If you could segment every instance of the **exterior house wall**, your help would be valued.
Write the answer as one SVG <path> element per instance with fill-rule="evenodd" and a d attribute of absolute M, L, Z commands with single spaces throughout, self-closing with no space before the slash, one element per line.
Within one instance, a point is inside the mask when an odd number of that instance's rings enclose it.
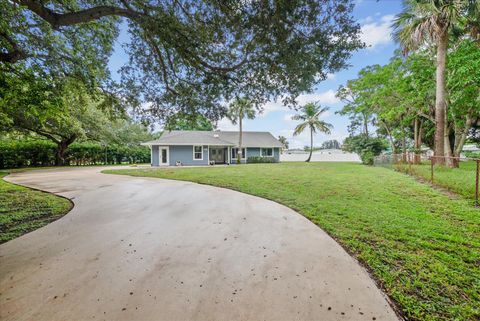
<path fill-rule="evenodd" d="M 253 147 L 248 147 L 250 148 L 246 148 L 246 157 L 248 160 L 248 157 L 261 157 L 261 148 Z M 278 163 L 280 160 L 280 148 L 275 147 L 274 149 L 273 147 L 273 156 Z M 231 160 L 231 164 L 236 164 L 236 158 L 232 158 Z M 241 163 L 245 163 L 245 159 L 244 161 L 242 158 Z"/>
<path fill-rule="evenodd" d="M 152 161 L 151 165 L 154 166 L 159 166 L 159 147 L 155 145 L 152 145 L 151 148 L 151 161 Z"/>
<path fill-rule="evenodd" d="M 187 166 L 200 165 L 209 165 L 209 155 L 208 146 L 203 146 L 203 160 L 193 160 L 193 145 L 178 145 L 176 146 L 169 146 L 168 160 L 170 166 L 175 166 L 177 161 L 180 161 L 183 165 Z M 152 145 L 152 166 L 159 166 L 159 145 Z M 251 157 L 261 157 L 261 148 L 253 148 L 249 147 L 251 148 L 246 148 L 246 158 Z M 280 159 L 280 148 L 273 148 L 274 156 L 275 159 L 278 163 Z M 230 164 L 236 164 L 236 158 L 230 157 Z M 245 163 L 247 161 L 242 158 L 241 163 Z M 229 149 L 230 154 L 232 149 Z"/>
<path fill-rule="evenodd" d="M 193 160 L 193 145 L 178 145 L 176 146 L 169 146 L 169 166 L 175 166 L 177 161 L 180 161 L 184 165 L 188 166 L 193 165 L 208 165 L 209 161 L 208 160 L 208 146 L 203 146 L 203 160 Z"/>
<path fill-rule="evenodd" d="M 278 162 L 280 161 L 280 148 L 276 147 L 278 148 L 274 148 L 273 153 L 274 151 L 274 157 L 277 163 Z"/>
<path fill-rule="evenodd" d="M 261 157 L 261 148 L 248 148 L 247 154 L 247 158 L 250 157 Z M 280 161 L 280 149 L 276 147 L 274 148 L 273 149 L 273 155 L 274 159 L 278 162 Z"/>

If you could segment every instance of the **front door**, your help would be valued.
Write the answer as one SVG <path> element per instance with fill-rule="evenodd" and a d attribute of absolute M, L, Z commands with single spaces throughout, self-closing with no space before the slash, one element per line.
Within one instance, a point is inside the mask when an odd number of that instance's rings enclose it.
<path fill-rule="evenodd" d="M 159 165 L 169 165 L 168 158 L 168 147 L 159 147 Z"/>
<path fill-rule="evenodd" d="M 214 161 L 216 164 L 220 164 L 225 162 L 224 155 L 224 149 L 222 148 L 211 148 L 210 151 L 210 161 Z"/>

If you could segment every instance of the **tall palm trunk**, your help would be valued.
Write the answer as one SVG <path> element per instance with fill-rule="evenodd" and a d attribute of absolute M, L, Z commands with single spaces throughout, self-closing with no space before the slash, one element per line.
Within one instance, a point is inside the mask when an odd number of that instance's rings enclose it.
<path fill-rule="evenodd" d="M 242 150 L 242 130 L 243 132 L 242 125 L 242 117 L 240 114 L 239 119 L 239 143 L 237 153 L 237 164 L 241 164 Z"/>
<path fill-rule="evenodd" d="M 436 91 L 435 114 L 435 149 L 434 156 L 440 157 L 445 156 L 445 126 L 446 104 L 445 76 L 446 68 L 446 58 L 448 42 L 448 35 L 445 31 L 439 38 L 437 46 L 437 55 L 436 78 Z M 435 158 L 435 164 L 444 164 L 445 160 L 442 158 Z"/>
<path fill-rule="evenodd" d="M 307 158 L 306 162 L 310 162 L 312 156 L 313 148 L 313 130 L 314 129 L 310 128 L 311 140 L 310 151 L 308 159 Z"/>

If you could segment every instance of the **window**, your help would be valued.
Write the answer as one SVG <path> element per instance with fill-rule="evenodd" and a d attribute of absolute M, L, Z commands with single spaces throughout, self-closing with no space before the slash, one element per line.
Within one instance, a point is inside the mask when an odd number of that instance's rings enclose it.
<path fill-rule="evenodd" d="M 264 157 L 273 157 L 273 148 L 261 148 L 261 156 Z"/>
<path fill-rule="evenodd" d="M 238 148 L 232 148 L 231 151 L 231 155 L 232 159 L 236 159 L 237 157 L 238 152 Z M 245 148 L 242 148 L 242 152 L 241 159 L 245 159 L 246 153 Z"/>
<path fill-rule="evenodd" d="M 203 146 L 193 146 L 193 157 L 194 155 L 193 159 L 196 160 L 203 160 Z"/>
<path fill-rule="evenodd" d="M 167 152 L 168 154 L 167 148 L 161 148 L 161 163 L 163 164 L 167 164 L 168 160 L 167 162 Z"/>

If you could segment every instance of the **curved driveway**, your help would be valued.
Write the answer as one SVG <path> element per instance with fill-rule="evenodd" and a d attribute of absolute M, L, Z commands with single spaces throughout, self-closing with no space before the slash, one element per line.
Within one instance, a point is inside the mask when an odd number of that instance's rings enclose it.
<path fill-rule="evenodd" d="M 0 320 L 115 320 L 359 320 L 398 320 L 385 298 L 366 272 L 328 235 L 299 214 L 274 202 L 228 190 L 186 182 L 101 174 L 99 168 L 74 168 L 22 172 L 8 176 L 8 181 L 53 192 L 73 199 L 75 208 L 58 221 L 0 246 Z"/>

